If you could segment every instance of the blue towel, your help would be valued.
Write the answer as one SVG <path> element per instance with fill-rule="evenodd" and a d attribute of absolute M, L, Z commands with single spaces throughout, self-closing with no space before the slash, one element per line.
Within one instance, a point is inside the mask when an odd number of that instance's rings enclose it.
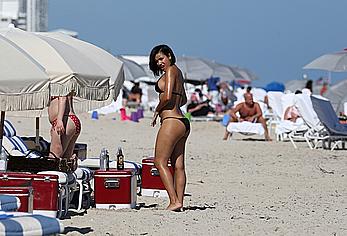
<path fill-rule="evenodd" d="M 228 124 L 230 120 L 230 115 L 229 114 L 225 114 L 223 117 L 222 121 L 221 122 L 222 125 L 226 127 Z"/>
<path fill-rule="evenodd" d="M 0 211 L 0 220 L 5 219 L 11 217 L 13 217 L 13 214 L 10 214 L 3 211 Z"/>
<path fill-rule="evenodd" d="M 24 216 L 17 216 L 6 219 L 0 220 L 0 232 L 6 235 L 16 236 L 23 235 L 46 235 L 62 233 L 64 229 L 63 225 L 60 223 L 58 219 L 41 215 L 26 215 Z"/>
<path fill-rule="evenodd" d="M 6 195 L 0 195 L 0 210 L 5 211 L 16 211 L 19 207 L 19 202 L 20 202 L 18 198 L 14 196 Z"/>

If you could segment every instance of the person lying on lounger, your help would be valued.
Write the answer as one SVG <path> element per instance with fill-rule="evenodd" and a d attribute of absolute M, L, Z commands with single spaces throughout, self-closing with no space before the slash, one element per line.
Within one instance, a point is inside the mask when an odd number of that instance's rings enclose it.
<path fill-rule="evenodd" d="M 213 108 L 209 105 L 210 100 L 202 101 L 204 102 L 199 102 L 199 101 L 196 94 L 194 92 L 191 96 L 190 101 L 191 101 L 187 106 L 187 112 L 191 113 L 191 114 L 193 117 L 206 116 L 209 114 L 213 114 L 214 112 Z"/>
<path fill-rule="evenodd" d="M 258 103 L 253 101 L 253 95 L 250 93 L 245 93 L 244 96 L 244 102 L 240 103 L 234 108 L 229 109 L 230 121 L 228 122 L 239 122 L 246 121 L 254 123 L 261 123 L 264 129 L 265 133 L 265 140 L 267 141 L 271 141 L 271 139 L 269 135 L 266 123 L 266 120 L 263 118 L 261 109 L 259 104 Z M 230 133 L 226 130 L 224 135 L 223 140 L 227 140 L 229 136 L 230 138 L 231 133 Z M 239 113 L 239 117 L 235 114 Z"/>

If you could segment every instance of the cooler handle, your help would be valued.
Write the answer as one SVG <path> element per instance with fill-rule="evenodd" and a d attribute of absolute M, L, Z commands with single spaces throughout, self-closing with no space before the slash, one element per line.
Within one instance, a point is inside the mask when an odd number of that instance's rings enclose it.
<path fill-rule="evenodd" d="M 120 186 L 120 179 L 118 178 L 107 178 L 106 180 L 105 178 L 104 184 L 105 188 L 110 189 L 119 188 Z"/>
<path fill-rule="evenodd" d="M 153 167 L 152 167 L 150 171 L 151 175 L 154 176 L 159 176 L 159 172 L 157 168 Z"/>

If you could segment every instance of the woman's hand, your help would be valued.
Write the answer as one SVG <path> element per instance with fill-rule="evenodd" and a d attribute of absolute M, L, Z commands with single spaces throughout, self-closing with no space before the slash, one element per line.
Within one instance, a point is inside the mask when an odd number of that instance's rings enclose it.
<path fill-rule="evenodd" d="M 155 111 L 151 122 L 151 126 L 154 127 L 156 125 L 156 121 L 159 114 L 156 110 L 156 113 Z"/>
<path fill-rule="evenodd" d="M 56 124 L 55 129 L 58 135 L 61 135 L 65 133 L 65 129 L 64 126 L 63 121 L 58 119 L 56 122 Z"/>

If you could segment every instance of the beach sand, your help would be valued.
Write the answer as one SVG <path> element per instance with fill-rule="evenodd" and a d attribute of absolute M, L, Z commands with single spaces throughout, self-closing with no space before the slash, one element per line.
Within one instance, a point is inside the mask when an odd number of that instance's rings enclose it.
<path fill-rule="evenodd" d="M 68 235 L 236 235 L 347 235 L 347 151 L 310 150 L 305 142 L 298 143 L 298 149 L 294 149 L 290 142 L 265 142 L 260 136 L 246 136 L 234 134 L 230 140 L 222 141 L 224 127 L 217 122 L 192 122 L 192 131 L 187 144 L 186 157 L 187 186 L 183 212 L 171 212 L 164 210 L 169 202 L 166 198 L 137 197 L 138 209 L 104 210 L 92 208 L 82 215 L 74 215 L 62 220 Z M 100 116 L 98 120 L 90 120 L 90 114 L 79 114 L 82 124 L 82 133 L 77 142 L 88 143 L 88 157 L 94 157 L 99 155 L 101 148 L 106 147 L 110 152 L 111 159 L 115 157 L 117 147 L 122 146 L 126 160 L 141 162 L 142 158 L 153 155 L 155 138 L 159 125 L 154 128 L 150 126 L 151 114 L 147 112 L 138 124 L 130 121 L 120 121 L 118 114 Z M 6 117 L 15 124 L 19 136 L 35 135 L 35 120 L 31 118 Z M 46 118 L 42 117 L 40 135 L 49 140 L 49 124 Z"/>

